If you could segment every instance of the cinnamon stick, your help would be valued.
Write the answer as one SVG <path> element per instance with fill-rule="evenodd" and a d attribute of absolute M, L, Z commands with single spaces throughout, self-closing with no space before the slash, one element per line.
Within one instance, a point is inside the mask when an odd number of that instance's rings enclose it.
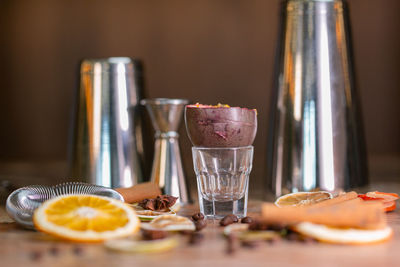
<path fill-rule="evenodd" d="M 161 194 L 161 191 L 157 184 L 151 182 L 147 182 L 145 183 L 141 183 L 128 188 L 120 188 L 114 189 L 122 195 L 126 203 L 136 203 L 141 201 L 147 198 L 154 198 Z"/>
<path fill-rule="evenodd" d="M 292 224 L 306 221 L 309 222 L 331 226 L 370 229 L 376 229 L 383 228 L 386 224 L 386 217 L 381 203 L 373 202 L 359 202 L 358 199 L 354 199 L 330 205 L 320 206 L 286 207 L 279 208 L 270 203 L 264 203 L 262 206 L 262 213 L 261 220 L 267 223 L 277 223 Z"/>

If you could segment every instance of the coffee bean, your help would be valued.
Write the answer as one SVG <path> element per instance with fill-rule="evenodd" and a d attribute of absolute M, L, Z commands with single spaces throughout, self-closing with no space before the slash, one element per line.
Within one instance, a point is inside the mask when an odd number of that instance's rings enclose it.
<path fill-rule="evenodd" d="M 222 219 L 221 218 L 220 225 L 222 226 L 226 226 L 231 224 L 234 223 L 238 222 L 239 219 L 238 218 L 236 215 L 231 214 L 226 216 Z"/>
<path fill-rule="evenodd" d="M 192 219 L 195 221 L 205 220 L 204 219 L 205 217 L 202 213 L 198 212 L 200 213 L 196 213 L 192 215 Z"/>
<path fill-rule="evenodd" d="M 196 231 L 200 231 L 206 227 L 207 226 L 207 222 L 204 220 L 198 220 L 200 221 L 196 221 L 194 222 L 196 229 Z"/>
<path fill-rule="evenodd" d="M 251 217 L 247 216 L 248 217 L 245 217 L 241 219 L 241 223 L 248 224 L 249 224 L 253 222 L 253 219 Z"/>

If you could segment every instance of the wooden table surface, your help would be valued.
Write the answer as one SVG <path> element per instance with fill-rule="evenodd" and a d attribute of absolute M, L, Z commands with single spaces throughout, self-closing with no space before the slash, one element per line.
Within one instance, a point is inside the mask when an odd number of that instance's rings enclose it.
<path fill-rule="evenodd" d="M 3 207 L 0 211 L 0 266 L 42 266 L 46 267 L 79 266 L 116 266 L 120 267 L 127 266 L 201 266 L 205 267 L 218 266 L 360 266 L 391 266 L 400 266 L 400 209 L 388 214 L 388 220 L 395 233 L 391 240 L 381 244 L 358 246 L 337 245 L 317 243 L 305 243 L 290 241 L 280 241 L 273 244 L 263 243 L 258 247 L 252 249 L 240 247 L 232 254 L 227 254 L 227 243 L 221 233 L 222 229 L 217 223 L 210 220 L 207 228 L 203 230 L 204 238 L 200 244 L 194 245 L 189 245 L 186 237 L 182 237 L 180 246 L 172 251 L 156 254 L 134 254 L 113 252 L 105 248 L 103 244 L 77 244 L 53 239 L 44 234 L 19 228 L 6 214 Z M 400 193 L 400 186 L 394 183 L 375 186 L 380 189 L 390 188 L 392 192 Z M 253 201 L 250 205 L 250 214 L 258 213 L 261 201 Z M 186 207 L 180 212 L 186 215 L 197 211 L 196 207 Z"/>

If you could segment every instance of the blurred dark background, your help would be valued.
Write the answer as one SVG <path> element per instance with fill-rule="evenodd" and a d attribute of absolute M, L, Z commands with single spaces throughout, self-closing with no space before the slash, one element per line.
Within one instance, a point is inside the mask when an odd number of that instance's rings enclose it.
<path fill-rule="evenodd" d="M 145 1 L 99 0 L 95 1 L 53 0 L 0 0 L 0 13 L 0 175 L 20 181 L 25 177 L 32 177 L 29 183 L 56 183 L 67 179 L 67 163 L 68 138 L 74 94 L 79 81 L 78 68 L 81 59 L 93 57 L 126 56 L 141 59 L 144 63 L 145 92 L 147 97 L 187 98 L 195 102 L 210 104 L 223 103 L 254 108 L 258 110 L 259 127 L 255 143 L 255 161 L 251 179 L 251 191 L 260 188 L 264 178 L 268 124 L 268 117 L 278 25 L 279 0 L 192 0 Z M 400 23 L 400 0 L 349 0 L 356 74 L 359 95 L 362 106 L 370 168 L 392 161 L 398 167 L 400 151 Z M 189 183 L 195 187 L 189 140 L 182 126 L 181 133 L 181 148 Z"/>

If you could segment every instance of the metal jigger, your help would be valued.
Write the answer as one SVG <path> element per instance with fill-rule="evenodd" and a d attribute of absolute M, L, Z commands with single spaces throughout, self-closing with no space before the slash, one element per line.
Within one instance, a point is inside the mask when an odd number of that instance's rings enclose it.
<path fill-rule="evenodd" d="M 177 132 L 181 119 L 184 106 L 190 101 L 182 99 L 174 99 L 156 98 L 154 99 L 145 99 L 140 102 L 141 104 L 146 106 L 151 118 L 153 126 L 156 132 L 155 135 L 155 146 L 154 157 L 151 175 L 151 181 L 159 185 L 165 195 L 166 194 L 179 197 L 178 201 L 182 204 L 188 203 L 190 199 L 186 185 L 181 159 L 178 140 L 179 135 Z"/>
<path fill-rule="evenodd" d="M 368 182 L 363 132 L 354 81 L 349 33 L 349 22 L 347 16 L 346 2 L 339 0 L 288 0 L 282 2 L 281 32 L 278 45 L 279 51 L 278 56 L 271 116 L 269 155 L 268 166 L 270 187 L 276 196 L 299 191 L 308 191 L 316 189 L 332 191 L 339 191 L 362 186 Z"/>

